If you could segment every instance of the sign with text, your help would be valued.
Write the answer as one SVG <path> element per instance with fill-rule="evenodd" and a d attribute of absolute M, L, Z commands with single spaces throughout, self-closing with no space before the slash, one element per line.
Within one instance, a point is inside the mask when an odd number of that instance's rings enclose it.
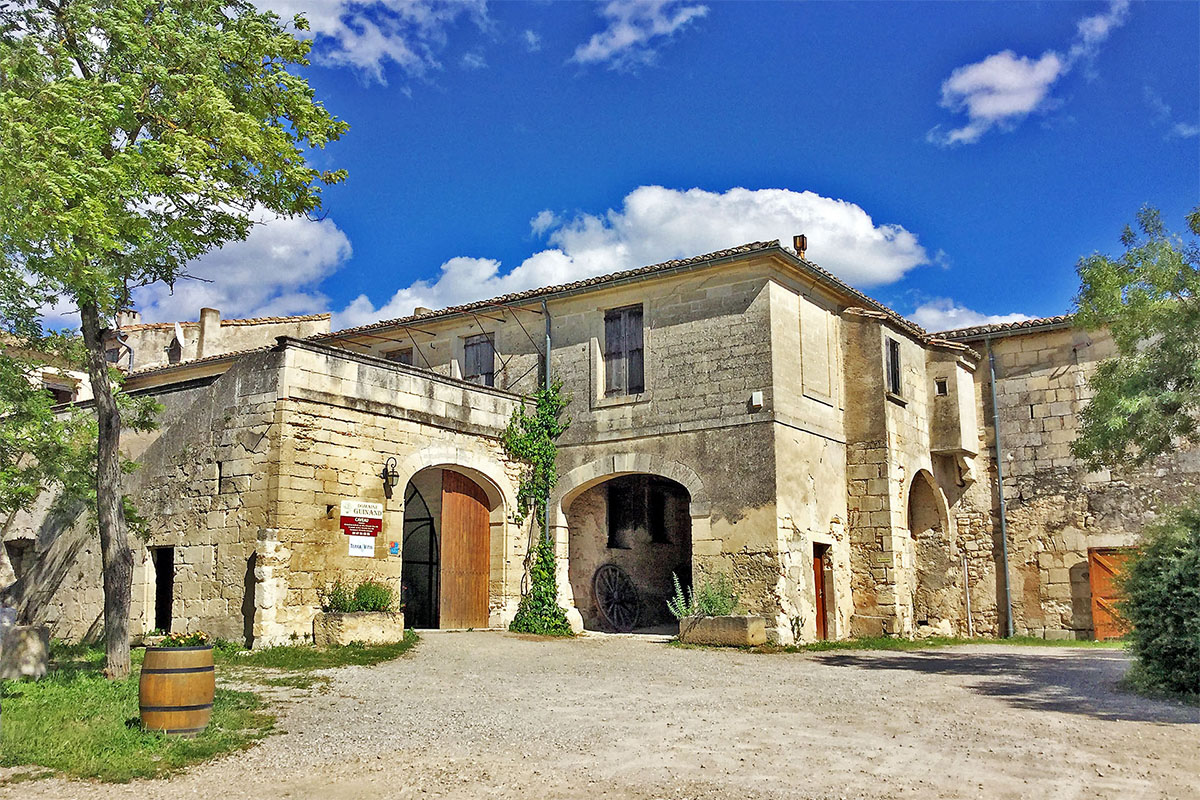
<path fill-rule="evenodd" d="M 348 536 L 372 537 L 378 536 L 382 530 L 383 524 L 383 504 L 379 503 L 359 501 L 341 501 L 340 528 Z"/>
<path fill-rule="evenodd" d="M 351 535 L 348 540 L 349 544 L 348 549 L 349 556 L 374 557 L 376 539 L 372 536 L 363 536 Z"/>

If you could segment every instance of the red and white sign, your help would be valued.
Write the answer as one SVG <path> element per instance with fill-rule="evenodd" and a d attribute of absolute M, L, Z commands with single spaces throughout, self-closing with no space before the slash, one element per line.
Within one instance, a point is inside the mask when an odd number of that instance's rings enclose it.
<path fill-rule="evenodd" d="M 381 533 L 383 525 L 383 504 L 363 501 L 342 501 L 341 505 L 340 526 L 345 535 L 376 537 Z"/>

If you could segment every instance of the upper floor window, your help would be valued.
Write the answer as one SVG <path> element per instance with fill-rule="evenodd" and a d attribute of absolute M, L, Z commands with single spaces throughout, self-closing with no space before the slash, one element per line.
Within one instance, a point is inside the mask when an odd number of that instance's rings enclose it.
<path fill-rule="evenodd" d="M 494 371 L 495 351 L 493 338 L 491 334 L 481 334 L 468 337 L 464 340 L 464 361 L 463 378 L 470 382 L 490 387 L 494 385 Z"/>
<path fill-rule="evenodd" d="M 173 338 L 166 350 L 169 364 L 179 364 L 182 359 L 182 346 L 178 338 Z"/>
<path fill-rule="evenodd" d="M 887 338 L 886 343 L 886 366 L 887 392 L 902 397 L 900 344 L 896 339 Z"/>
<path fill-rule="evenodd" d="M 641 305 L 608 310 L 605 315 L 605 391 L 607 395 L 637 394 L 644 391 L 643 310 Z"/>
<path fill-rule="evenodd" d="M 387 360 L 407 365 L 413 365 L 413 347 L 390 350 L 382 353 L 382 357 Z"/>

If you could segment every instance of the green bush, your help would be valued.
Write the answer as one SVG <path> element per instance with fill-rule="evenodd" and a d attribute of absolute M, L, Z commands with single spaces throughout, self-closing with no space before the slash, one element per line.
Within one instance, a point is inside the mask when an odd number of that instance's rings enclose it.
<path fill-rule="evenodd" d="M 669 611 L 678 619 L 697 616 L 725 616 L 733 613 L 737 606 L 737 598 L 731 582 L 726 576 L 722 575 L 713 580 L 704 580 L 695 588 L 685 592 L 682 588 L 677 574 L 673 574 L 675 597 L 667 601 Z"/>
<path fill-rule="evenodd" d="M 1124 599 L 1118 606 L 1120 614 L 1133 628 L 1128 638 L 1135 662 L 1129 673 L 1129 681 L 1143 690 L 1200 698 L 1200 497 L 1172 512 L 1159 522 L 1147 527 L 1137 552 L 1124 571 L 1120 583 Z"/>
<path fill-rule="evenodd" d="M 392 611 L 396 605 L 395 591 L 388 585 L 378 581 L 367 579 L 362 581 L 352 588 L 339 578 L 327 589 L 319 594 L 322 611 L 329 613 L 346 613 L 366 611 Z"/>
<path fill-rule="evenodd" d="M 542 535 L 536 547 L 531 574 L 530 590 L 522 597 L 516 616 L 510 625 L 510 631 L 555 636 L 569 636 L 573 634 L 564 609 L 558 604 L 555 571 L 555 556 L 553 544 L 549 537 Z"/>

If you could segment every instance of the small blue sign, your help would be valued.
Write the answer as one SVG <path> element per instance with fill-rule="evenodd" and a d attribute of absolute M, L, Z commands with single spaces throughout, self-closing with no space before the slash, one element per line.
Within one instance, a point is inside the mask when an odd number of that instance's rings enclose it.
<path fill-rule="evenodd" d="M 389 544 L 388 551 L 391 556 L 400 556 L 400 543 L 397 541 L 391 541 Z"/>

